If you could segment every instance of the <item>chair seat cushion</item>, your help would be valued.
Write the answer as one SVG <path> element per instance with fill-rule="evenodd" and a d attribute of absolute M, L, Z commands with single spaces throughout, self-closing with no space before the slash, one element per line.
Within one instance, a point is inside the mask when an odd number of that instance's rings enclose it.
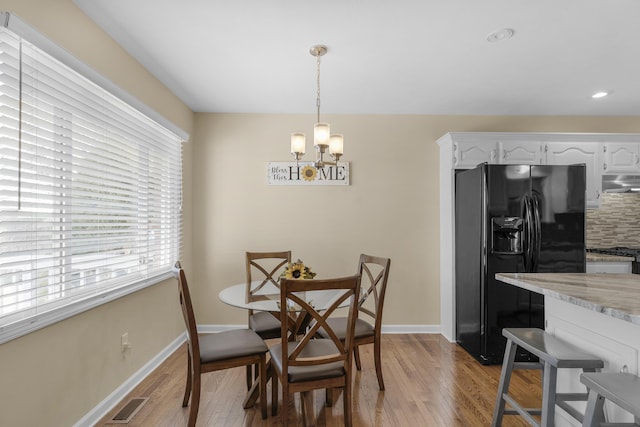
<path fill-rule="evenodd" d="M 343 362 L 333 362 L 320 365 L 308 366 L 288 366 L 288 373 L 289 382 L 301 382 L 309 380 L 315 380 L 338 377 L 345 375 L 344 365 Z M 336 354 L 338 351 L 333 341 L 324 339 L 314 339 L 307 344 L 298 358 L 318 357 Z M 272 346 L 269 350 L 274 367 L 280 375 L 283 369 L 282 343 L 279 343 Z M 287 348 L 290 355 L 295 348 L 296 342 L 291 342 Z"/>
<path fill-rule="evenodd" d="M 199 338 L 201 362 L 203 363 L 265 353 L 269 350 L 264 342 L 255 332 L 248 329 L 239 329 L 216 333 L 199 335 Z"/>
<path fill-rule="evenodd" d="M 344 340 L 346 335 L 347 317 L 336 317 L 327 319 L 327 323 L 334 331 L 339 339 Z M 355 331 L 354 335 L 356 339 L 375 335 L 375 330 L 373 326 L 367 322 L 359 318 L 357 318 L 355 326 Z M 317 333 L 324 338 L 328 338 L 329 337 L 326 331 L 322 328 L 320 328 Z"/>
<path fill-rule="evenodd" d="M 249 328 L 256 332 L 262 339 L 279 338 L 281 333 L 281 324 L 279 320 L 269 312 L 256 312 L 249 317 Z"/>

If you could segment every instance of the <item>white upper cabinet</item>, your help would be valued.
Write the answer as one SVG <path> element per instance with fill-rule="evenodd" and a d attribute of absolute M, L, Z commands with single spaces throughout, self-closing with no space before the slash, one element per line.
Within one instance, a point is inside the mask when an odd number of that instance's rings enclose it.
<path fill-rule="evenodd" d="M 602 172 L 603 174 L 626 173 L 640 173 L 640 144 L 636 143 L 603 143 L 602 148 L 603 153 Z"/>
<path fill-rule="evenodd" d="M 454 143 L 454 168 L 459 169 L 466 169 L 473 168 L 482 163 L 495 163 L 497 156 L 497 147 L 495 143 L 485 144 L 480 144 L 476 141 L 458 141 Z"/>
<path fill-rule="evenodd" d="M 542 149 L 542 145 L 540 142 L 528 141 L 521 142 L 519 141 L 515 142 L 511 141 L 505 142 L 500 141 L 498 144 L 499 151 L 497 162 L 503 164 L 518 164 L 537 165 L 543 163 Z"/>
<path fill-rule="evenodd" d="M 555 165 L 586 164 L 586 203 L 587 207 L 599 207 L 602 184 L 600 168 L 600 161 L 601 144 L 596 142 L 550 142 L 545 145 L 546 159 L 546 164 Z"/>
<path fill-rule="evenodd" d="M 473 168 L 482 163 L 497 164 L 530 164 L 528 165 L 542 164 L 544 157 L 542 154 L 542 143 L 533 141 L 485 141 L 480 142 L 478 141 L 456 141 L 454 144 L 454 167 L 457 169 Z"/>

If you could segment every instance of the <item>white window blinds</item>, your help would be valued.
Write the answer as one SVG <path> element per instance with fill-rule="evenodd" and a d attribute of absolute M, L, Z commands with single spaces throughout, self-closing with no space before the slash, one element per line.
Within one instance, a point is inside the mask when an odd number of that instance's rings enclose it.
<path fill-rule="evenodd" d="M 181 138 L 10 30 L 0 27 L 0 342 L 22 334 L 8 326 L 35 328 L 166 278 L 179 254 L 181 239 L 181 183 L 182 177 Z"/>

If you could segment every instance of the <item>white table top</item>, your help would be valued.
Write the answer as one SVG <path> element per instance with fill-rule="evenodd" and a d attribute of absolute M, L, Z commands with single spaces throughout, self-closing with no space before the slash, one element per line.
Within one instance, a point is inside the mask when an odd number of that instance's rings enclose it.
<path fill-rule="evenodd" d="M 275 285 L 268 283 L 255 294 L 264 296 L 269 299 L 250 302 L 246 302 L 246 283 L 241 283 L 223 289 L 219 294 L 219 299 L 223 302 L 229 305 L 240 308 L 261 311 L 280 312 L 280 290 Z M 323 290 L 321 291 L 312 291 L 304 292 L 303 298 L 319 311 L 328 308 L 343 293 L 335 290 Z M 340 305 L 343 306 L 348 306 L 350 300 L 348 299 Z M 290 307 L 290 311 L 297 309 Z"/>
<path fill-rule="evenodd" d="M 640 326 L 640 275 L 634 274 L 604 274 L 582 273 L 496 273 L 496 279 L 549 297 L 561 300 L 598 312 L 636 324 Z"/>

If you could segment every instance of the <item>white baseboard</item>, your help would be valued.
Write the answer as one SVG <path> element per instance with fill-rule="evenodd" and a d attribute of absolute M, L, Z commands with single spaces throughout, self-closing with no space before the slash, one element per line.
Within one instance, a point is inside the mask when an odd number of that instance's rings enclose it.
<path fill-rule="evenodd" d="M 95 425 L 110 411 L 124 399 L 126 395 L 130 392 L 155 369 L 159 366 L 185 342 L 186 338 L 185 332 L 183 333 L 164 349 L 122 384 L 74 425 L 74 427 L 82 427 L 91 425 Z"/>
<path fill-rule="evenodd" d="M 383 323 L 381 333 L 384 334 L 441 334 L 440 325 L 384 325 Z"/>

